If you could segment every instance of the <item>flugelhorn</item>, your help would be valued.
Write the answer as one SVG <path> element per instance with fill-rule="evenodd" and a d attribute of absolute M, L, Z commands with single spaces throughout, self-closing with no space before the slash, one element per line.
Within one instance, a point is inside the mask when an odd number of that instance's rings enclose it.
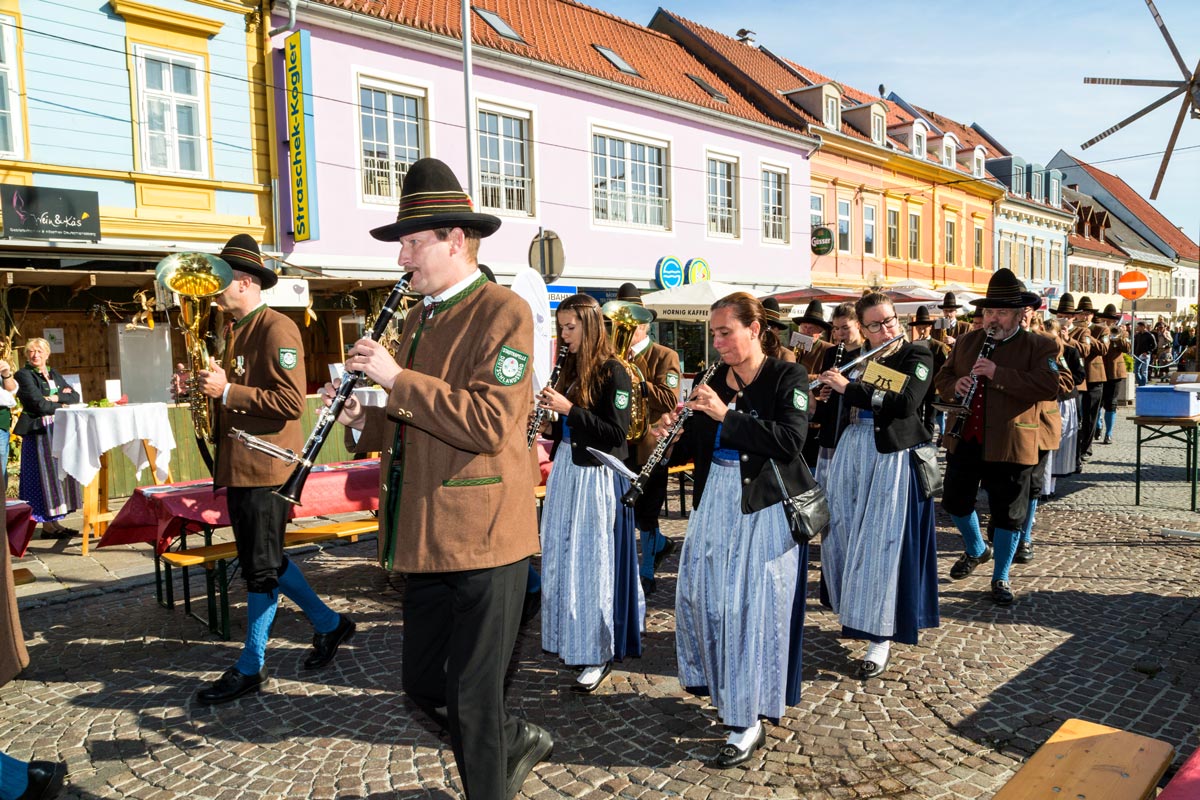
<path fill-rule="evenodd" d="M 640 305 L 628 301 L 614 300 L 605 303 L 601 310 L 603 315 L 612 322 L 611 342 L 618 358 L 624 367 L 631 381 L 630 422 L 626 437 L 628 441 L 637 441 L 643 437 L 648 426 L 648 405 L 646 397 L 645 378 L 638 367 L 633 363 L 632 342 L 635 331 L 642 324 L 648 323 L 654 319 L 654 313 Z"/>
<path fill-rule="evenodd" d="M 359 382 L 365 379 L 364 372 L 346 372 L 336 393 L 329 406 L 323 409 L 311 434 L 299 454 L 236 429 L 231 430 L 230 435 L 251 449 L 261 452 L 296 466 L 290 478 L 273 493 L 293 504 L 299 505 L 304 486 L 320 450 L 328 437 L 347 400 Z M 373 328 L 366 336 L 377 342 L 384 334 L 409 286 L 410 273 L 405 275 L 397 282 L 375 321 Z"/>

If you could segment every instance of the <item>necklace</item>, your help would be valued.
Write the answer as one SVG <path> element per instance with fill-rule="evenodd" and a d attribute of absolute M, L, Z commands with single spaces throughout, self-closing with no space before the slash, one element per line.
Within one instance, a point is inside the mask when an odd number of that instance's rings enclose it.
<path fill-rule="evenodd" d="M 746 386 L 756 380 L 761 372 L 766 360 L 766 356 L 764 355 L 750 381 L 746 382 L 742 380 L 733 366 L 730 370 L 738 386 L 738 390 L 736 394 L 738 398 L 742 397 Z"/>

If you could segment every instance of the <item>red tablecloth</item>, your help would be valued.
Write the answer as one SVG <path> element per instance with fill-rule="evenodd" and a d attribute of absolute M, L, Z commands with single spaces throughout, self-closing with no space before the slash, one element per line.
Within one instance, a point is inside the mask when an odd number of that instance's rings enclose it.
<path fill-rule="evenodd" d="M 141 487 L 129 498 L 108 527 L 98 546 L 152 542 L 161 553 L 186 524 L 222 527 L 230 524 L 224 488 L 214 491 L 211 479 L 158 486 Z M 289 518 L 309 517 L 378 509 L 379 460 L 373 459 L 337 463 L 313 470 L 305 484 L 300 506 L 292 506 Z"/>
<path fill-rule="evenodd" d="M 38 523 L 32 518 L 32 509 L 28 504 L 21 501 L 8 500 L 6 506 L 6 525 L 10 553 L 15 557 L 19 558 L 24 556 Z"/>

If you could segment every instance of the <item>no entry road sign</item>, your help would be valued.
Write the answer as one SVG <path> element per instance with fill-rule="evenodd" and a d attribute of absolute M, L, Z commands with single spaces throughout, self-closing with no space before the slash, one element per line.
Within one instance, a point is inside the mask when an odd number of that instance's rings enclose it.
<path fill-rule="evenodd" d="M 1149 289 L 1149 280 L 1146 274 L 1135 269 L 1121 274 L 1117 286 L 1118 292 L 1123 298 L 1133 301 L 1146 295 Z"/>

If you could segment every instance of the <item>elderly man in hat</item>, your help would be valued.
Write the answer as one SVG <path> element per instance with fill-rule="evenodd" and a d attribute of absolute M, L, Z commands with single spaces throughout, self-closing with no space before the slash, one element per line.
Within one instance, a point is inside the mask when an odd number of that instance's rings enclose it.
<path fill-rule="evenodd" d="M 1103 417 L 1097 414 L 1097 429 L 1094 435 L 1099 435 L 1101 422 L 1104 430 L 1103 445 L 1111 444 L 1117 415 L 1116 407 L 1118 391 L 1129 373 L 1125 361 L 1125 354 L 1131 351 L 1130 342 L 1119 324 L 1121 315 L 1114 304 L 1109 303 L 1102 312 L 1095 314 L 1095 319 L 1102 323 L 1098 327 L 1099 336 L 1107 347 L 1103 359 L 1105 378 L 1101 394 L 1101 406 Z"/>
<path fill-rule="evenodd" d="M 1084 362 L 1087 379 L 1086 391 L 1081 393 L 1082 403 L 1077 454 L 1081 469 L 1083 460 L 1092 455 L 1092 444 L 1099 415 L 1104 383 L 1106 379 L 1103 359 L 1109 347 L 1102 339 L 1102 328 L 1092 325 L 1095 310 L 1089 296 L 1082 296 L 1079 301 L 1074 314 L 1075 324 L 1069 334 L 1076 343 Z"/>
<path fill-rule="evenodd" d="M 942 312 L 942 316 L 938 320 L 932 333 L 932 338 L 948 346 L 953 346 L 957 338 L 972 330 L 971 321 L 958 319 L 958 312 L 960 308 L 954 292 L 946 292 L 943 301 L 938 307 Z"/>
<path fill-rule="evenodd" d="M 934 322 L 927 306 L 918 306 L 910 325 L 910 338 L 912 342 L 930 350 L 933 356 L 933 371 L 935 375 L 943 366 L 951 349 L 949 345 L 931 337 Z M 932 404 L 936 397 L 936 391 L 931 384 L 922 405 L 922 420 L 928 430 L 933 431 L 937 413 Z"/>
<path fill-rule="evenodd" d="M 672 349 L 651 341 L 649 337 L 650 321 L 637 326 L 631 340 L 629 360 L 640 370 L 643 378 L 641 386 L 646 398 L 647 420 L 657 420 L 663 415 L 674 411 L 680 400 L 679 392 L 681 371 L 678 353 Z M 652 473 L 634 508 L 635 524 L 639 531 L 642 550 L 639 571 L 644 593 L 648 596 L 656 590 L 655 570 L 675 548 L 675 544 L 660 531 L 659 513 L 666 499 L 668 487 L 668 464 L 664 458 Z M 627 466 L 638 473 L 658 443 L 648 424 L 644 435 L 631 450 Z M 624 283 L 618 290 L 617 300 L 643 306 L 641 291 L 633 283 Z M 652 309 L 651 323 L 657 315 Z"/>
<path fill-rule="evenodd" d="M 240 428 L 282 448 L 299 452 L 305 442 L 300 420 L 305 407 L 305 372 L 301 336 L 294 321 L 264 304 L 261 292 L 277 283 L 275 271 L 265 266 L 256 241 L 241 233 L 231 238 L 219 256 L 233 268 L 233 280 L 214 301 L 232 320 L 221 365 L 211 360 L 209 369 L 198 372 L 199 391 L 216 402 L 213 427 L 215 447 L 214 486 L 224 487 L 242 575 L 246 579 L 248 616 L 246 640 L 238 662 L 196 695 L 200 704 L 222 704 L 260 689 L 266 680 L 265 653 L 280 594 L 294 600 L 314 627 L 313 650 L 303 663 L 304 670 L 326 666 L 355 631 L 354 621 L 331 610 L 312 590 L 299 568 L 283 553 L 283 540 L 291 505 L 273 492 L 292 473 L 292 465 L 229 439 L 230 428 Z M 179 364 L 174 389 L 182 391 L 187 375 Z"/>
<path fill-rule="evenodd" d="M 526 446 L 525 429 L 532 406 L 533 319 L 528 305 L 513 291 L 488 281 L 478 268 L 479 241 L 499 229 L 500 219 L 477 212 L 448 165 L 428 157 L 413 163 L 404 179 L 396 222 L 371 230 L 377 240 L 400 243 L 399 266 L 411 275 L 411 287 L 425 298 L 404 320 L 398 363 L 381 344 L 367 337 L 353 344 L 345 369 L 363 371 L 388 393 L 384 408 L 348 402 L 339 419 L 349 427 L 346 444 L 359 451 L 381 451 L 379 561 L 385 569 L 405 573 L 403 683 L 406 694 L 435 720 L 446 724 L 466 796 L 472 800 L 507 800 L 518 793 L 531 768 L 549 754 L 554 744 L 547 731 L 508 712 L 504 700 L 504 677 L 517 637 L 530 556 L 539 550 L 535 504 L 531 500 L 537 479 L 536 463 Z M 335 387 L 327 384 L 323 391 L 327 403 Z"/>
<path fill-rule="evenodd" d="M 983 310 L 985 331 L 965 333 L 934 380 L 940 396 L 947 402 L 960 401 L 975 389 L 961 437 L 946 437 L 947 461 L 942 503 L 963 537 L 965 551 L 949 572 L 954 581 L 968 577 L 978 565 L 993 558 L 993 550 L 984 542 L 975 508 L 977 493 L 982 483 L 996 527 L 991 597 L 998 605 L 1009 605 L 1015 600 L 1009 581 L 1009 571 L 1028 510 L 1031 475 L 1039 456 L 1041 402 L 1056 399 L 1059 385 L 1056 344 L 1048 338 L 1023 329 L 1020 324 L 1028 305 L 1041 303 L 1009 269 L 1000 269 L 991 277 L 985 297 L 971 301 Z M 988 358 L 979 356 L 988 335 L 995 347 Z"/>

